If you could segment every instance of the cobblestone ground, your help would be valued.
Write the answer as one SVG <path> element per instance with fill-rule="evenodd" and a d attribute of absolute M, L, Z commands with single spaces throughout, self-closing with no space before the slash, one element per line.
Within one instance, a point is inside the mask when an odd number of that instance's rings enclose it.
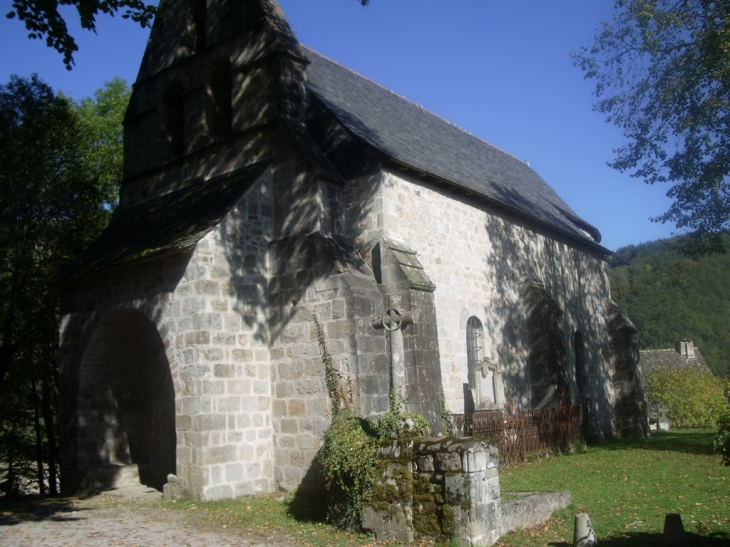
<path fill-rule="evenodd" d="M 202 529 L 183 512 L 166 510 L 153 502 L 161 496 L 149 492 L 147 496 L 121 496 L 102 495 L 83 500 L 63 500 L 16 504 L 9 506 L 0 505 L 0 547 L 179 547 L 271 547 L 271 543 L 264 544 L 224 530 Z"/>

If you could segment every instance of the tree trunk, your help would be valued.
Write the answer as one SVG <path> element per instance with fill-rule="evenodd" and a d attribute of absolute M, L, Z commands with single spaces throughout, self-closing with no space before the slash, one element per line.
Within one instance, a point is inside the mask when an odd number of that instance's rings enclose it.
<path fill-rule="evenodd" d="M 40 421 L 40 409 L 38 393 L 35 377 L 34 368 L 32 362 L 34 352 L 31 348 L 29 355 L 31 359 L 30 372 L 30 379 L 32 398 L 35 435 L 37 472 L 39 493 L 42 495 L 46 494 L 45 488 L 43 458 L 43 441 L 42 436 L 43 432 Z"/>

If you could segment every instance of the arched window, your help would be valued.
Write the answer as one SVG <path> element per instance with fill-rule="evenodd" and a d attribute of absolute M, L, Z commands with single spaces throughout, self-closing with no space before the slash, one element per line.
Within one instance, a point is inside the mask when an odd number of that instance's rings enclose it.
<path fill-rule="evenodd" d="M 579 331 L 576 331 L 573 338 L 575 359 L 575 378 L 579 397 L 581 398 L 585 395 L 586 379 L 584 347 L 584 343 L 582 335 Z"/>
<path fill-rule="evenodd" d="M 467 322 L 466 333 L 468 368 L 468 383 L 464 384 L 464 402 L 465 413 L 470 413 L 479 410 L 492 410 L 500 408 L 503 403 L 503 392 L 502 371 L 500 365 L 490 362 L 485 355 L 485 339 L 483 325 L 477 317 L 471 316 Z"/>
<path fill-rule="evenodd" d="M 194 30 L 195 36 L 195 52 L 200 51 L 206 48 L 207 31 L 206 27 L 207 23 L 207 0 L 190 0 L 190 7 Z"/>
<path fill-rule="evenodd" d="M 214 64 L 210 73 L 209 88 L 212 99 L 212 114 L 210 122 L 212 134 L 217 138 L 221 138 L 229 136 L 231 132 L 232 104 L 232 93 L 231 70 L 230 63 L 226 60 L 221 59 Z"/>
<path fill-rule="evenodd" d="M 163 101 L 163 120 L 164 136 L 167 147 L 167 153 L 168 157 L 173 158 L 184 154 L 184 105 L 183 88 L 180 83 L 175 82 L 169 85 L 165 90 Z"/>

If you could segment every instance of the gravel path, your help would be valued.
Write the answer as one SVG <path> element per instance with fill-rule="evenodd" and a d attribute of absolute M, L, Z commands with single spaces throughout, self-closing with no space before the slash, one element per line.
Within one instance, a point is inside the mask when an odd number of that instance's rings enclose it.
<path fill-rule="evenodd" d="M 145 495 L 128 494 L 121 496 L 103 495 L 83 500 L 70 500 L 25 504 L 0 511 L 0 547 L 9 547 L 179 547 L 270 547 L 236 534 L 202 529 L 189 519 L 185 512 L 175 510 L 169 511 L 154 503 L 161 496 L 148 490 Z"/>

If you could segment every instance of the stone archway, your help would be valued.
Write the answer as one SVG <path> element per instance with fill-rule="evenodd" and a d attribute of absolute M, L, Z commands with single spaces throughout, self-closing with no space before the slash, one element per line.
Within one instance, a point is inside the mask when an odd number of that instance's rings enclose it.
<path fill-rule="evenodd" d="M 567 392 L 568 384 L 567 380 L 566 353 L 563 334 L 562 317 L 563 311 L 542 284 L 530 279 L 525 279 L 522 288 L 522 298 L 525 309 L 529 348 L 528 369 L 531 398 L 531 408 L 535 409 L 540 408 L 555 407 L 560 404 L 563 392 Z"/>
<path fill-rule="evenodd" d="M 78 458 L 80 470 L 86 477 L 87 488 L 105 488 L 117 486 L 126 477 L 136 477 L 138 473 L 140 483 L 160 490 L 165 483 L 167 475 L 176 472 L 176 444 L 174 390 L 168 361 L 163 343 L 155 326 L 146 316 L 137 310 L 116 310 L 99 323 L 88 345 L 81 363 L 78 408 Z"/>

